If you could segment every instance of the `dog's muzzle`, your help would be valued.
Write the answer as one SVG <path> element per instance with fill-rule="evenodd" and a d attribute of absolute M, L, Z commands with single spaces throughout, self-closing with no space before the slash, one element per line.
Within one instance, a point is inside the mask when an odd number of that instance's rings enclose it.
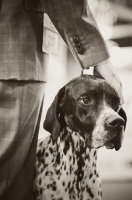
<path fill-rule="evenodd" d="M 105 143 L 106 148 L 111 149 L 115 147 L 116 151 L 117 150 L 120 148 L 120 144 L 118 144 L 122 142 L 117 140 L 119 140 L 119 137 L 121 141 L 121 139 L 123 134 L 125 123 L 124 119 L 119 116 L 115 114 L 112 115 L 111 115 L 106 119 L 105 123 L 107 131 L 111 133 L 108 136 L 106 144 Z"/>
<path fill-rule="evenodd" d="M 123 126 L 125 125 L 125 123 L 124 119 L 119 116 L 115 115 L 117 114 L 114 115 L 115 114 L 111 115 L 107 118 L 105 124 L 106 122 L 106 127 L 109 129 L 114 129 L 112 130 L 118 129 Z"/>

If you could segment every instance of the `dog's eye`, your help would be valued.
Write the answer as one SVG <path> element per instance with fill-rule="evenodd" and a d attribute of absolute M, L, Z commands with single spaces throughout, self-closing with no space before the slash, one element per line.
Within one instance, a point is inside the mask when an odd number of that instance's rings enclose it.
<path fill-rule="evenodd" d="M 91 99 L 89 98 L 84 98 L 80 100 L 81 103 L 86 104 L 90 104 L 91 103 Z"/>

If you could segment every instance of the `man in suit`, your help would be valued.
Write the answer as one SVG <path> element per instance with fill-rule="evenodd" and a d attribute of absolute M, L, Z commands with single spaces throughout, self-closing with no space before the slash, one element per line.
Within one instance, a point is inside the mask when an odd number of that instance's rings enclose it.
<path fill-rule="evenodd" d="M 123 101 L 121 90 L 121 84 L 118 78 L 115 74 L 108 59 L 109 56 L 104 42 L 88 6 L 87 0 L 1 0 L 0 3 L 0 200 L 32 200 L 32 190 L 34 167 L 36 146 L 41 115 L 44 96 L 44 89 L 47 78 L 48 54 L 42 52 L 43 20 L 43 13 L 46 12 L 49 16 L 62 37 L 70 49 L 77 62 L 83 69 L 91 66 L 95 67 L 96 71 L 104 78 L 115 88 L 119 95 L 122 103 Z"/>

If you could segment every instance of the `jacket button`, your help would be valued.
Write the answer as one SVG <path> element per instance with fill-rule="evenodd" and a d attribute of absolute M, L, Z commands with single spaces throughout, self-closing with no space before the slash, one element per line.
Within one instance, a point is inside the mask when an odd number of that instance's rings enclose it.
<path fill-rule="evenodd" d="M 80 43 L 75 45 L 76 48 L 79 49 L 83 47 L 81 43 L 80 41 Z"/>
<path fill-rule="evenodd" d="M 83 47 L 78 49 L 77 49 L 79 54 L 82 55 L 86 52 L 85 51 Z"/>
<path fill-rule="evenodd" d="M 79 44 L 80 43 L 80 39 L 79 36 L 75 35 L 73 37 L 73 41 L 75 44 Z"/>

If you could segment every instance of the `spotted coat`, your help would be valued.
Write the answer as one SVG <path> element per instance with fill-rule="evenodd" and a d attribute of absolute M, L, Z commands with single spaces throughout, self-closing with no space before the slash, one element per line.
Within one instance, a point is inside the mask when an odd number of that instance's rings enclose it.
<path fill-rule="evenodd" d="M 34 183 L 35 187 L 34 192 L 37 200 L 80 200 L 100 200 L 102 195 L 100 178 L 98 173 L 97 164 L 97 150 L 93 149 L 87 148 L 83 138 L 80 137 L 78 133 L 72 132 L 69 128 L 65 128 L 61 133 L 54 145 L 50 135 L 45 140 L 41 139 L 38 143 L 37 151 L 36 164 L 35 179 Z"/>

